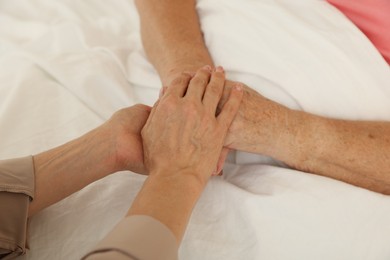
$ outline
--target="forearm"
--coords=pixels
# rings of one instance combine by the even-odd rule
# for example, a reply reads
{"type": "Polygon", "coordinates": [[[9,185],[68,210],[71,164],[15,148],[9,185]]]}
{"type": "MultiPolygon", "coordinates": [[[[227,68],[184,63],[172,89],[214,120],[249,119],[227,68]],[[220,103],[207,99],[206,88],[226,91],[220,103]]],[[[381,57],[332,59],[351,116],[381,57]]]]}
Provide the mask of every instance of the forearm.
{"type": "Polygon", "coordinates": [[[89,184],[116,171],[115,164],[115,155],[109,152],[113,150],[110,146],[113,143],[109,141],[110,135],[109,130],[102,126],[94,130],[79,138],[53,149],[33,156],[35,172],[35,199],[30,203],[29,214],[30,216],[80,190],[89,184]]]}
{"type": "Polygon", "coordinates": [[[386,194],[390,194],[390,122],[371,122],[338,120],[321,117],[298,111],[291,111],[291,115],[288,120],[289,127],[285,124],[283,133],[279,143],[279,152],[275,152],[275,157],[280,159],[295,168],[342,181],[377,192],[386,194]]]}
{"type": "Polygon", "coordinates": [[[136,4],[140,15],[142,40],[144,47],[149,59],[158,72],[164,85],[168,85],[173,78],[180,73],[187,70],[194,71],[205,65],[213,65],[212,60],[204,42],[195,6],[196,0],[136,0],[136,4]]]}
{"type": "Polygon", "coordinates": [[[135,215],[146,215],[154,218],[158,220],[169,228],[175,236],[179,244],[182,239],[193,209],[203,189],[204,184],[200,184],[193,176],[182,174],[178,174],[175,176],[169,177],[154,175],[147,179],[128,212],[128,216],[135,215]]]}

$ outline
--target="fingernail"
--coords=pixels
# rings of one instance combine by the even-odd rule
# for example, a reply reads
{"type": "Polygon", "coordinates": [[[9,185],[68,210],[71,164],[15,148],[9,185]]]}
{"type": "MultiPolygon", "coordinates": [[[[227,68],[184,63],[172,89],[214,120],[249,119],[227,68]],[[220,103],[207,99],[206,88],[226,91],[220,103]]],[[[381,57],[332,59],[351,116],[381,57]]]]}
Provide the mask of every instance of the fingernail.
{"type": "Polygon", "coordinates": [[[235,89],[238,91],[242,91],[243,89],[243,85],[240,83],[236,83],[235,85],[235,89]]]}
{"type": "Polygon", "coordinates": [[[219,72],[224,73],[224,70],[222,66],[218,66],[216,69],[216,72],[219,72]]]}
{"type": "Polygon", "coordinates": [[[207,65],[202,68],[210,72],[212,71],[212,69],[210,65],[207,65]]]}

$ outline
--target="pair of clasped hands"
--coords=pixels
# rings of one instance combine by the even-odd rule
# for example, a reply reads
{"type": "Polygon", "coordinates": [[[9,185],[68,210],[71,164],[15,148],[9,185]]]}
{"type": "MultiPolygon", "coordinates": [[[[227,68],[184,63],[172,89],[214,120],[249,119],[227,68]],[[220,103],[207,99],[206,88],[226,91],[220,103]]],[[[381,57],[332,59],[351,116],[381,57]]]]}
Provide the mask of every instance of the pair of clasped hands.
{"type": "Polygon", "coordinates": [[[229,129],[239,109],[243,95],[243,85],[235,82],[229,89],[225,89],[225,74],[222,66],[214,69],[207,65],[194,73],[184,73],[173,80],[170,86],[162,88],[159,99],[152,108],[144,105],[137,105],[118,111],[107,123],[116,128],[117,132],[116,152],[117,160],[120,164],[118,169],[125,169],[140,173],[157,174],[187,174],[194,175],[202,184],[206,184],[210,176],[219,174],[229,149],[224,148],[229,129]]]}

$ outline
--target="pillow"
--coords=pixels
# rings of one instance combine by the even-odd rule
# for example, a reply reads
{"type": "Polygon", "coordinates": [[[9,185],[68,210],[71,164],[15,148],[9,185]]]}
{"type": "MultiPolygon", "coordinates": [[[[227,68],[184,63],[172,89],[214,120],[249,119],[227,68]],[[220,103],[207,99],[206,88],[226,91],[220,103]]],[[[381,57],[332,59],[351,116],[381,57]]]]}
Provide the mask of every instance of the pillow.
{"type": "Polygon", "coordinates": [[[351,20],[371,41],[382,55],[389,65],[390,63],[390,0],[328,0],[329,3],[333,5],[346,15],[351,20]]]}

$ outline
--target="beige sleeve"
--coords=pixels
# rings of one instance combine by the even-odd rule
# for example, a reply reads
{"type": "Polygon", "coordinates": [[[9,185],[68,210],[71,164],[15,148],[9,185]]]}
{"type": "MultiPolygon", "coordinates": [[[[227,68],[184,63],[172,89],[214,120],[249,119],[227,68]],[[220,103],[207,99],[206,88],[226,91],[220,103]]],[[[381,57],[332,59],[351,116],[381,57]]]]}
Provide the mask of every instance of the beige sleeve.
{"type": "Polygon", "coordinates": [[[116,227],[89,253],[83,257],[83,260],[104,260],[108,259],[113,260],[153,260],[157,259],[162,260],[178,260],[178,246],[176,238],[168,228],[160,222],[153,218],[148,216],[131,216],[124,219],[116,225],[116,227]]]}
{"type": "Polygon", "coordinates": [[[11,259],[26,253],[26,248],[28,211],[30,200],[32,200],[34,193],[34,169],[32,156],[22,158],[9,160],[1,160],[0,163],[0,259],[11,259]]]}

